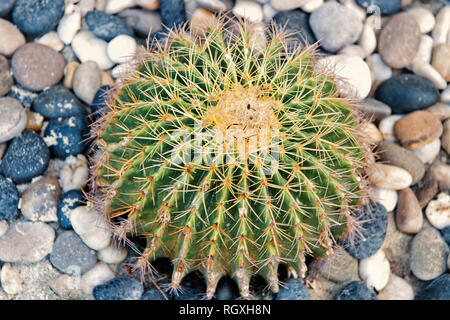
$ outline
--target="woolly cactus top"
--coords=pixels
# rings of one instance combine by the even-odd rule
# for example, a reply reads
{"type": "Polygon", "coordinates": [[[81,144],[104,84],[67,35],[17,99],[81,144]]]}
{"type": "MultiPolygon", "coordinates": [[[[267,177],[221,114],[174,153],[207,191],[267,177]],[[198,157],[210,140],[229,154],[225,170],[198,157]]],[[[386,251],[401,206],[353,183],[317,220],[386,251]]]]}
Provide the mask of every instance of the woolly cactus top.
{"type": "Polygon", "coordinates": [[[272,290],[278,291],[277,271],[279,264],[285,264],[293,275],[303,277],[306,271],[305,256],[321,258],[331,253],[333,242],[351,229],[353,220],[350,214],[365,193],[360,179],[366,158],[367,147],[359,136],[358,121],[349,102],[337,96],[333,77],[316,70],[314,47],[302,48],[289,43],[285,33],[274,28],[267,30],[267,45],[263,49],[255,44],[255,32],[250,25],[235,23],[230,28],[220,23],[199,37],[182,31],[171,32],[167,41],[153,44],[134,73],[123,81],[108,104],[112,111],[98,122],[97,145],[103,152],[93,169],[101,196],[97,198],[119,235],[137,234],[146,238],[147,245],[136,266],[148,271],[153,260],[159,257],[170,257],[173,265],[171,288],[178,289],[185,274],[193,270],[200,270],[205,276],[208,298],[213,297],[217,283],[223,275],[230,275],[237,281],[242,297],[250,296],[249,282],[252,275],[261,274],[272,290]]]}

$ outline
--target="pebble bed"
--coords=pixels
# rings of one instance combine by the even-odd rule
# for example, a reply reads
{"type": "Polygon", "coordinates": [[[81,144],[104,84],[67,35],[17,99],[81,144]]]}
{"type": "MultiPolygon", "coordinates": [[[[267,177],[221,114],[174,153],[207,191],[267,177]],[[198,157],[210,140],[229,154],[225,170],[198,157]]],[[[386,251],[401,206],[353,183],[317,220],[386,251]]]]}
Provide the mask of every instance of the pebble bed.
{"type": "MultiPolygon", "coordinates": [[[[219,13],[224,11],[260,24],[273,22],[299,34],[298,39],[305,44],[319,41],[320,65],[334,64],[336,73],[344,79],[337,85],[341,95],[358,100],[357,106],[369,120],[365,129],[377,152],[377,162],[370,171],[368,179],[374,188],[374,201],[358,213],[363,219],[361,234],[352,242],[342,241],[328,261],[311,261],[309,275],[305,281],[280,276],[284,283],[279,293],[261,295],[265,299],[294,300],[318,299],[373,300],[450,299],[450,194],[450,0],[341,0],[337,1],[305,0],[1,0],[0,8],[0,299],[204,299],[204,284],[196,274],[183,280],[183,291],[178,297],[163,293],[149,281],[143,284],[129,267],[136,255],[132,249],[115,247],[110,230],[102,217],[85,202],[82,190],[86,191],[89,176],[87,156],[89,124],[105,112],[104,93],[131,67],[133,55],[143,49],[147,38],[163,38],[163,26],[178,26],[190,18],[190,29],[200,33],[206,21],[214,21],[219,13]]],[[[236,283],[225,277],[219,284],[215,299],[238,299],[236,283]]],[[[166,261],[161,261],[161,271],[170,269],[166,261]]],[[[161,272],[160,287],[169,279],[161,272]]],[[[259,37],[262,46],[265,37],[259,37]]]]}

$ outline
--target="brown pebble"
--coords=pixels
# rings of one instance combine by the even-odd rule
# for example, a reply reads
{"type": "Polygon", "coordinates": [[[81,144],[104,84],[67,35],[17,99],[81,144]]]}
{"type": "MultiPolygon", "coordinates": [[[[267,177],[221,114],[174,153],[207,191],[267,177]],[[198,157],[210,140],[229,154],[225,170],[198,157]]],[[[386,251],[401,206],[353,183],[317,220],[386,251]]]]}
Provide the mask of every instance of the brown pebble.
{"type": "Polygon", "coordinates": [[[432,66],[441,74],[444,79],[448,82],[450,81],[450,44],[444,43],[438,45],[434,48],[433,53],[432,66]]]}
{"type": "Polygon", "coordinates": [[[422,180],[417,183],[414,189],[417,199],[419,202],[419,204],[422,209],[426,207],[428,203],[432,200],[437,193],[438,191],[438,182],[433,176],[430,171],[428,171],[422,180]]]}
{"type": "Polygon", "coordinates": [[[145,9],[154,10],[156,10],[160,8],[159,0],[136,0],[136,4],[141,7],[145,9]]]}
{"type": "Polygon", "coordinates": [[[42,128],[44,119],[44,117],[38,113],[30,111],[27,111],[26,113],[27,117],[26,130],[29,130],[38,131],[42,128]]]}
{"type": "Polygon", "coordinates": [[[379,52],[384,62],[391,67],[399,69],[407,66],[414,59],[419,47],[421,36],[420,28],[413,16],[407,13],[401,13],[393,16],[382,30],[379,38],[378,47],[379,52]]]}
{"type": "Polygon", "coordinates": [[[437,103],[431,106],[424,110],[431,112],[432,113],[442,121],[446,120],[446,119],[450,118],[450,105],[446,103],[440,102],[437,103]]]}
{"type": "Polygon", "coordinates": [[[114,80],[108,71],[103,71],[101,77],[101,84],[102,86],[106,85],[113,86],[115,82],[114,81],[114,80]]]}
{"type": "Polygon", "coordinates": [[[415,111],[398,120],[394,126],[394,131],[397,138],[406,149],[411,150],[417,149],[431,142],[440,137],[443,131],[443,127],[439,119],[432,113],[425,111],[415,111]]]}
{"type": "Polygon", "coordinates": [[[396,223],[398,230],[405,233],[414,234],[420,231],[422,227],[423,223],[423,215],[422,210],[418,201],[414,193],[409,187],[398,192],[398,201],[396,211],[396,223]]]}
{"type": "Polygon", "coordinates": [[[72,61],[65,67],[65,71],[64,86],[69,89],[72,89],[73,85],[73,81],[74,75],[76,70],[80,64],[80,63],[76,61],[72,61]]]}
{"type": "Polygon", "coordinates": [[[65,59],[62,54],[47,46],[37,43],[27,43],[18,49],[14,54],[11,62],[13,73],[16,79],[21,85],[27,89],[35,91],[40,91],[57,83],[61,80],[64,74],[64,70],[66,63],[65,59]]]}

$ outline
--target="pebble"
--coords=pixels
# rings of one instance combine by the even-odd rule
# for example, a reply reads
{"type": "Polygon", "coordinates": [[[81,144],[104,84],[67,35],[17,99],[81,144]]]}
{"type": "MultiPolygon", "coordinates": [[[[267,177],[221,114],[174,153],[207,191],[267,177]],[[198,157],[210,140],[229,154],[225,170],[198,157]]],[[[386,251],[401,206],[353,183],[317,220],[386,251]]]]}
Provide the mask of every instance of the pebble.
{"type": "Polygon", "coordinates": [[[286,11],[295,9],[299,8],[308,2],[308,0],[270,0],[270,5],[275,9],[279,11],[286,11]]]}
{"type": "Polygon", "coordinates": [[[0,239],[0,260],[4,262],[31,263],[40,261],[52,251],[55,235],[53,228],[42,222],[18,221],[11,223],[6,233],[0,239]]]}
{"type": "Polygon", "coordinates": [[[2,160],[0,168],[5,176],[11,178],[14,183],[22,183],[30,181],[33,178],[42,174],[48,167],[50,155],[49,154],[49,150],[43,139],[39,135],[32,131],[24,130],[20,136],[14,138],[8,148],[2,160]]]}
{"type": "Polygon", "coordinates": [[[393,190],[399,190],[404,189],[410,186],[412,182],[412,177],[409,172],[402,168],[395,166],[380,163],[376,163],[372,165],[372,167],[368,168],[369,180],[371,183],[377,187],[393,190]]]}
{"type": "Polygon", "coordinates": [[[413,62],[411,69],[415,74],[423,77],[429,80],[433,83],[436,88],[441,89],[445,89],[447,84],[446,82],[441,75],[433,66],[429,64],[425,64],[421,62],[419,63],[413,62]]]}
{"type": "Polygon", "coordinates": [[[166,300],[159,290],[156,288],[152,287],[152,288],[148,290],[141,296],[141,300],[166,300]]]}
{"type": "Polygon", "coordinates": [[[58,179],[49,176],[45,176],[37,181],[33,182],[26,190],[23,194],[21,199],[20,208],[23,215],[28,219],[34,221],[52,222],[57,220],[57,208],[60,196],[61,196],[61,190],[59,184],[58,179]]]}
{"type": "Polygon", "coordinates": [[[437,139],[425,145],[424,146],[417,149],[411,151],[423,162],[423,163],[428,164],[432,163],[439,153],[441,145],[441,143],[439,139],[437,139]]]}
{"type": "Polygon", "coordinates": [[[7,96],[16,99],[26,108],[30,107],[33,101],[38,95],[38,94],[22,87],[20,84],[14,84],[8,93],[7,96]]]}
{"type": "Polygon", "coordinates": [[[136,52],[137,48],[137,44],[134,38],[127,35],[119,35],[110,41],[107,47],[107,52],[109,57],[113,62],[118,63],[124,63],[128,61],[133,58],[136,52]]]}
{"type": "Polygon", "coordinates": [[[110,264],[114,264],[121,263],[127,257],[128,253],[128,251],[124,248],[119,248],[112,244],[109,246],[99,251],[97,255],[98,255],[98,259],[103,262],[110,264]]]}
{"type": "MultiPolygon", "coordinates": [[[[143,8],[150,10],[158,10],[159,8],[159,4],[160,0],[135,0],[136,4],[137,5],[143,8]]],[[[208,2],[217,3],[226,3],[227,1],[228,0],[223,1],[223,2],[219,0],[218,1],[212,0],[213,1],[204,0],[207,4],[208,2]]],[[[231,7],[230,7],[227,9],[231,9],[231,7]]]]}
{"type": "Polygon", "coordinates": [[[412,150],[420,148],[432,142],[440,137],[443,131],[443,127],[439,119],[431,113],[426,111],[415,111],[410,113],[397,121],[394,126],[395,135],[402,145],[408,150],[412,150]]]}
{"type": "Polygon", "coordinates": [[[81,13],[75,10],[74,12],[63,17],[60,22],[57,29],[57,33],[62,42],[67,45],[70,44],[81,27],[81,13]]]}
{"type": "Polygon", "coordinates": [[[66,118],[74,116],[83,115],[87,114],[85,106],[73,95],[73,93],[63,86],[57,85],[46,90],[42,91],[32,105],[33,110],[49,119],[54,119],[63,117],[66,118]]]}
{"type": "Polygon", "coordinates": [[[61,169],[59,173],[59,177],[61,184],[62,190],[65,192],[76,189],[80,189],[87,185],[89,175],[88,168],[88,163],[86,158],[83,154],[79,154],[75,156],[69,156],[65,159],[64,164],[61,169]]]}
{"type": "Polygon", "coordinates": [[[217,12],[228,11],[232,9],[233,5],[233,1],[231,0],[196,0],[196,2],[200,7],[213,11],[217,12]]]}
{"type": "Polygon", "coordinates": [[[185,8],[185,4],[184,0],[165,0],[160,2],[160,11],[163,23],[166,27],[171,28],[175,26],[180,27],[186,21],[185,8]]]}
{"type": "Polygon", "coordinates": [[[417,156],[411,151],[407,150],[393,142],[389,141],[383,141],[378,144],[377,151],[379,151],[379,158],[383,163],[399,167],[404,169],[409,172],[412,178],[411,184],[413,185],[420,181],[423,177],[425,173],[425,167],[423,163],[418,156],[417,156]]]}
{"type": "Polygon", "coordinates": [[[102,284],[98,285],[93,288],[93,295],[96,300],[136,300],[140,299],[143,293],[144,289],[142,284],[136,280],[130,277],[123,276],[119,276],[112,279],[102,284]]]}
{"type": "Polygon", "coordinates": [[[75,231],[81,238],[86,245],[95,250],[100,250],[109,246],[111,242],[111,232],[110,227],[104,217],[92,208],[85,206],[80,206],[71,211],[70,219],[72,226],[75,231]]]}
{"type": "Polygon", "coordinates": [[[97,261],[97,258],[95,252],[85,245],[78,235],[72,231],[65,231],[58,235],[53,246],[53,250],[50,254],[49,259],[53,266],[63,273],[80,275],[94,267],[97,261]]]}
{"type": "Polygon", "coordinates": [[[72,61],[66,65],[64,73],[65,74],[64,81],[64,86],[69,89],[72,89],[73,87],[73,81],[74,75],[76,70],[80,64],[80,63],[76,61],[72,61]]]}
{"type": "Polygon", "coordinates": [[[364,99],[369,94],[371,87],[371,73],[369,68],[362,58],[356,56],[346,55],[342,54],[342,55],[329,56],[320,60],[318,63],[320,69],[324,68],[325,70],[329,68],[340,78],[336,83],[337,89],[341,96],[349,98],[360,99],[364,99]]]}
{"type": "Polygon", "coordinates": [[[25,43],[25,38],[23,34],[17,28],[17,27],[7,20],[0,18],[0,36],[2,40],[0,43],[0,54],[2,55],[9,56],[13,54],[17,49],[25,43]]]}
{"type": "MultiPolygon", "coordinates": [[[[445,103],[441,102],[439,102],[429,107],[425,110],[428,111],[432,113],[442,121],[444,121],[450,118],[450,104],[445,103]]],[[[445,123],[444,126],[445,128],[445,123]]]]}
{"type": "Polygon", "coordinates": [[[375,145],[382,141],[383,137],[381,133],[378,129],[373,123],[369,122],[365,122],[361,124],[361,129],[368,141],[371,145],[375,145]]]}
{"type": "Polygon", "coordinates": [[[418,7],[414,7],[412,8],[407,10],[406,12],[414,17],[419,26],[420,32],[424,34],[431,32],[434,28],[436,22],[433,13],[429,10],[425,8],[418,7]]]}
{"type": "Polygon", "coordinates": [[[20,102],[13,98],[7,97],[0,97],[0,143],[6,142],[19,135],[20,135],[25,128],[27,119],[25,110],[20,103],[20,102]]]}
{"type": "Polygon", "coordinates": [[[405,233],[414,234],[420,231],[423,225],[423,214],[419,202],[414,193],[409,187],[398,192],[398,201],[395,218],[396,218],[396,225],[398,230],[405,233]]]}
{"type": "Polygon", "coordinates": [[[401,8],[402,1],[400,0],[355,0],[356,3],[360,6],[366,9],[370,8],[371,6],[375,6],[379,8],[381,14],[384,15],[391,15],[397,13],[401,8]]]}
{"type": "Polygon", "coordinates": [[[293,33],[292,38],[296,39],[300,44],[304,45],[311,45],[315,43],[316,39],[310,27],[309,23],[310,15],[302,11],[298,10],[292,11],[285,11],[277,13],[273,18],[273,22],[277,25],[281,27],[285,27],[286,32],[293,33]]]}
{"type": "Polygon", "coordinates": [[[64,193],[60,199],[58,204],[57,211],[57,217],[59,226],[63,229],[68,230],[73,229],[70,221],[70,214],[72,210],[79,206],[83,205],[86,200],[82,191],[80,190],[71,190],[64,193]]]}
{"type": "Polygon", "coordinates": [[[102,70],[110,69],[114,64],[109,58],[107,54],[107,42],[94,36],[94,34],[87,30],[83,30],[78,33],[74,38],[71,45],[74,52],[81,62],[89,61],[90,60],[95,61],[102,70]]]}
{"type": "Polygon", "coordinates": [[[110,41],[119,35],[123,34],[131,36],[134,34],[132,28],[123,21],[117,17],[113,16],[101,11],[91,11],[87,13],[85,18],[86,24],[95,36],[106,41],[110,41]]]}
{"type": "Polygon", "coordinates": [[[6,263],[2,266],[0,275],[1,285],[2,289],[10,296],[14,296],[21,292],[23,288],[23,280],[20,274],[16,268],[10,263],[6,263]]]}
{"type": "Polygon", "coordinates": [[[388,282],[384,288],[378,293],[378,300],[414,300],[414,292],[412,286],[405,280],[392,273],[391,272],[388,282]]]}
{"type": "Polygon", "coordinates": [[[362,281],[352,281],[341,289],[337,295],[335,300],[377,300],[377,296],[374,290],[362,281]]]}
{"type": "Polygon", "coordinates": [[[305,4],[301,6],[301,9],[306,12],[309,13],[310,13],[318,9],[324,2],[324,0],[307,0],[305,4]]]}
{"type": "Polygon", "coordinates": [[[77,97],[84,102],[90,105],[93,101],[95,95],[98,89],[101,85],[102,75],[101,69],[100,69],[98,64],[94,61],[85,61],[79,66],[75,72],[73,82],[73,90],[77,97]]]}
{"type": "Polygon", "coordinates": [[[338,55],[342,55],[357,56],[363,59],[367,56],[367,55],[364,49],[359,45],[349,45],[345,47],[337,52],[338,55]]]}
{"type": "Polygon", "coordinates": [[[263,11],[261,5],[253,1],[241,0],[236,3],[232,11],[235,16],[247,19],[252,22],[262,22],[264,17],[263,11]]]}
{"type": "MultiPolygon", "coordinates": [[[[205,295],[205,291],[204,284],[199,278],[187,279],[185,278],[181,283],[181,291],[173,293],[174,300],[200,300],[205,295]]],[[[232,291],[227,289],[227,288],[236,286],[234,281],[228,278],[224,278],[225,281],[221,280],[216,289],[216,300],[217,298],[217,293],[221,287],[225,287],[225,291],[232,291]]],[[[229,298],[232,299],[232,297],[229,298]]]]}
{"type": "Polygon", "coordinates": [[[153,35],[158,31],[162,30],[162,20],[160,15],[156,12],[146,10],[138,9],[128,9],[119,13],[118,17],[122,18],[128,25],[132,27],[137,34],[138,35],[146,38],[149,34],[153,35]]]}
{"type": "Polygon", "coordinates": [[[448,102],[446,103],[450,102],[450,85],[448,85],[446,89],[442,91],[441,96],[441,98],[440,96],[442,102],[448,102]]]}
{"type": "Polygon", "coordinates": [[[4,56],[0,55],[0,97],[4,96],[5,95],[9,92],[12,87],[14,83],[14,78],[13,80],[12,74],[10,70],[10,66],[8,61],[4,56]]]}
{"type": "Polygon", "coordinates": [[[38,132],[40,131],[43,125],[44,119],[44,117],[38,113],[27,110],[26,114],[27,116],[26,130],[30,130],[38,132]]]}
{"type": "Polygon", "coordinates": [[[36,38],[35,41],[36,42],[40,44],[45,45],[49,47],[58,52],[62,50],[64,47],[64,43],[60,40],[58,34],[54,31],[47,33],[40,38],[36,38]]]}
{"type": "MultiPolygon", "coordinates": [[[[444,122],[443,129],[443,133],[441,137],[442,147],[446,150],[447,154],[450,154],[450,119],[448,119],[444,122]]],[[[438,139],[437,141],[439,141],[438,139]]]]}
{"type": "Polygon", "coordinates": [[[365,53],[363,57],[364,58],[371,54],[375,51],[377,44],[376,35],[372,26],[368,25],[369,24],[364,24],[359,40],[359,42],[360,46],[364,49],[364,53],[365,53]]]}
{"type": "Polygon", "coordinates": [[[409,74],[398,74],[382,82],[378,87],[375,93],[375,98],[385,103],[391,107],[393,113],[406,113],[426,108],[438,102],[439,100],[439,92],[432,82],[425,78],[417,75],[409,74]]]}
{"type": "Polygon", "coordinates": [[[13,8],[16,1],[17,0],[2,0],[0,3],[0,17],[6,17],[10,13],[13,8]]]}
{"type": "Polygon", "coordinates": [[[431,171],[428,171],[424,178],[415,186],[415,193],[418,200],[421,208],[423,209],[434,197],[437,194],[438,190],[438,183],[437,181],[430,172],[431,171]]]}
{"type": "Polygon", "coordinates": [[[429,202],[425,212],[428,220],[435,228],[439,229],[443,229],[450,226],[450,194],[443,192],[438,195],[436,200],[433,200],[429,202]]]}
{"type": "Polygon", "coordinates": [[[391,115],[381,120],[379,124],[379,129],[383,136],[384,140],[395,142],[397,140],[394,133],[394,126],[397,121],[403,117],[403,115],[391,115]]]}
{"type": "Polygon", "coordinates": [[[387,212],[390,212],[394,210],[397,204],[398,200],[398,196],[397,191],[388,189],[373,187],[372,189],[372,193],[375,201],[379,203],[384,206],[387,212]]]}
{"type": "Polygon", "coordinates": [[[415,300],[450,300],[450,274],[447,273],[442,275],[436,279],[427,286],[416,295],[415,300]]]}
{"type": "Polygon", "coordinates": [[[361,222],[358,234],[360,234],[353,239],[353,243],[348,238],[345,244],[347,252],[348,252],[354,257],[358,259],[363,259],[371,256],[380,249],[386,236],[386,232],[388,216],[386,209],[380,204],[371,202],[369,205],[365,205],[362,209],[355,210],[354,216],[361,222]]]}
{"type": "Polygon", "coordinates": [[[449,249],[447,245],[443,240],[439,232],[435,229],[431,227],[425,228],[414,237],[411,243],[410,252],[410,267],[413,274],[418,278],[425,281],[435,279],[447,270],[446,261],[449,249]]]}
{"type": "Polygon", "coordinates": [[[370,257],[360,260],[359,265],[359,274],[362,280],[369,286],[374,288],[378,291],[382,290],[388,282],[390,274],[390,266],[389,262],[386,257],[383,250],[378,250],[375,254],[370,257]]]}
{"type": "Polygon", "coordinates": [[[63,16],[65,7],[64,0],[54,0],[50,1],[46,0],[17,0],[12,13],[12,19],[15,25],[23,32],[28,35],[33,37],[40,36],[54,29],[62,17],[63,16]]]}
{"type": "Polygon", "coordinates": [[[327,2],[321,6],[311,14],[309,22],[312,30],[316,38],[320,40],[320,45],[326,50],[332,52],[336,52],[344,47],[357,41],[361,33],[363,27],[361,21],[355,13],[350,9],[344,6],[334,2],[327,2]],[[327,23],[322,22],[327,21],[327,23]]]}
{"type": "Polygon", "coordinates": [[[438,160],[439,161],[434,161],[434,162],[430,168],[430,172],[437,181],[439,185],[439,188],[442,190],[450,189],[450,165],[449,165],[438,160]]]}
{"type": "Polygon", "coordinates": [[[277,294],[275,300],[311,300],[310,293],[305,285],[300,279],[292,278],[287,281],[282,287],[281,285],[279,291],[277,294]]]}
{"type": "Polygon", "coordinates": [[[428,35],[421,35],[421,38],[418,50],[411,64],[408,68],[411,68],[411,65],[416,65],[422,63],[429,64],[431,63],[431,59],[433,48],[433,39],[428,35]]]}
{"type": "Polygon", "coordinates": [[[382,30],[379,39],[378,46],[378,50],[384,62],[391,67],[398,69],[406,67],[414,59],[420,44],[421,36],[419,26],[412,15],[405,13],[401,13],[392,17],[382,30]]]}
{"type": "Polygon", "coordinates": [[[115,14],[128,8],[135,6],[135,0],[108,0],[105,10],[106,13],[111,14],[115,14]]]}
{"type": "Polygon", "coordinates": [[[47,46],[37,43],[27,43],[18,49],[14,54],[11,63],[14,76],[17,81],[24,87],[31,90],[38,91],[42,90],[57,83],[63,78],[66,62],[62,54],[47,46]]]}
{"type": "MultiPolygon", "coordinates": [[[[450,43],[443,43],[438,45],[434,47],[433,54],[432,65],[447,82],[450,81],[450,43]]],[[[445,89],[447,85],[443,85],[445,86],[438,88],[441,89],[445,89]]]]}
{"type": "Polygon", "coordinates": [[[323,263],[323,267],[319,269],[319,272],[327,279],[337,283],[343,283],[348,281],[358,279],[358,260],[351,256],[346,250],[339,246],[336,246],[332,255],[327,258],[323,263]]]}
{"type": "Polygon", "coordinates": [[[18,211],[19,197],[19,193],[16,187],[12,182],[7,179],[2,175],[0,175],[0,221],[7,220],[5,221],[10,221],[17,216],[18,211]]]}
{"type": "Polygon", "coordinates": [[[89,296],[92,296],[93,288],[98,285],[102,284],[112,279],[115,275],[111,270],[106,264],[102,262],[98,262],[95,266],[82,275],[80,282],[80,288],[83,293],[89,296]]]}
{"type": "Polygon", "coordinates": [[[371,119],[380,121],[385,118],[391,115],[391,111],[390,107],[383,103],[370,97],[365,99],[357,102],[356,106],[358,110],[362,112],[364,119],[368,120],[371,119]]]}
{"type": "Polygon", "coordinates": [[[449,245],[450,245],[450,226],[448,226],[441,230],[442,235],[445,242],[449,245]]]}
{"type": "Polygon", "coordinates": [[[217,17],[210,11],[203,8],[199,8],[195,10],[190,19],[190,29],[194,34],[198,36],[203,37],[206,32],[207,32],[209,28],[213,28],[217,25],[218,21],[217,17]]]}
{"type": "Polygon", "coordinates": [[[448,6],[445,6],[440,10],[436,16],[436,22],[435,27],[432,32],[432,35],[434,42],[435,45],[438,45],[442,43],[447,43],[448,39],[448,36],[450,32],[450,6],[446,5],[448,6]]]}

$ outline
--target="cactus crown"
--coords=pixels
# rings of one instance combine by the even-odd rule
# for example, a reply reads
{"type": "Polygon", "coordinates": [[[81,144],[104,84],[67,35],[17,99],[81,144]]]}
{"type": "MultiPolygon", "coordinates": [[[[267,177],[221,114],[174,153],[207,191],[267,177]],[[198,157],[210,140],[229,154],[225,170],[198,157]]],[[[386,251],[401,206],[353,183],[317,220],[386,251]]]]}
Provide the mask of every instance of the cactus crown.
{"type": "Polygon", "coordinates": [[[286,33],[274,27],[267,31],[267,47],[256,48],[252,26],[240,22],[225,28],[225,22],[221,22],[200,36],[194,36],[182,30],[172,31],[166,41],[153,43],[142,59],[136,71],[122,81],[109,101],[110,112],[97,123],[97,146],[102,152],[94,167],[95,185],[102,195],[96,198],[120,235],[137,234],[145,237],[147,245],[137,264],[145,270],[157,257],[169,257],[173,264],[171,288],[177,289],[184,276],[192,270],[200,270],[204,275],[207,285],[207,298],[213,297],[217,283],[223,275],[229,275],[237,281],[242,296],[248,298],[250,277],[255,274],[262,275],[272,290],[278,292],[277,271],[279,264],[285,264],[292,275],[304,277],[306,271],[305,256],[323,258],[331,253],[333,242],[351,229],[353,219],[349,213],[362,199],[364,192],[361,176],[367,149],[358,132],[359,123],[350,102],[338,96],[333,77],[315,70],[315,47],[293,46],[287,39],[286,33]]]}

